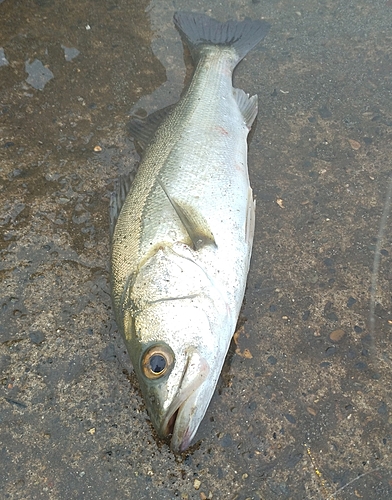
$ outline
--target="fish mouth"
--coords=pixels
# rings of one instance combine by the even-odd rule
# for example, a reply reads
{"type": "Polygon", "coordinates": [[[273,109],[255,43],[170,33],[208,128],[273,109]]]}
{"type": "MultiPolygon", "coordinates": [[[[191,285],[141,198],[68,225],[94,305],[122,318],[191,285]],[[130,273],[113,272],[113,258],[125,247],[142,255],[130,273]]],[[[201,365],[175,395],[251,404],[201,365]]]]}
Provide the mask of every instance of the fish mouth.
{"type": "Polygon", "coordinates": [[[209,364],[196,350],[189,354],[177,393],[169,407],[161,426],[161,435],[165,437],[171,436],[171,449],[175,452],[181,452],[188,448],[199,426],[209,402],[209,397],[204,411],[200,412],[200,403],[198,400],[202,392],[202,386],[208,375],[210,370],[209,364]]]}

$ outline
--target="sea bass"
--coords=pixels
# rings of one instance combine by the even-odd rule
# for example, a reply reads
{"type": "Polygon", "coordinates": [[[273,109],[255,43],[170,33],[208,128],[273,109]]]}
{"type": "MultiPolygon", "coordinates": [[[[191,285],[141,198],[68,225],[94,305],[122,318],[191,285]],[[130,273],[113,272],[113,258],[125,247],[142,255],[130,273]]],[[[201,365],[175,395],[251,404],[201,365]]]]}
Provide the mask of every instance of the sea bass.
{"type": "Polygon", "coordinates": [[[257,96],[250,97],[244,91],[232,87],[232,72],[241,59],[267,34],[270,26],[264,20],[221,23],[203,14],[178,12],[173,20],[189,47],[196,66],[192,80],[177,104],[167,112],[155,114],[144,121],[132,122],[132,133],[144,148],[141,164],[130,188],[124,182],[112,200],[111,207],[112,241],[111,246],[112,297],[118,326],[122,333],[152,422],[161,438],[171,437],[171,447],[174,452],[184,451],[190,444],[205,414],[213,394],[235,329],[245,290],[254,233],[255,207],[247,170],[247,135],[257,114],[257,96]]]}

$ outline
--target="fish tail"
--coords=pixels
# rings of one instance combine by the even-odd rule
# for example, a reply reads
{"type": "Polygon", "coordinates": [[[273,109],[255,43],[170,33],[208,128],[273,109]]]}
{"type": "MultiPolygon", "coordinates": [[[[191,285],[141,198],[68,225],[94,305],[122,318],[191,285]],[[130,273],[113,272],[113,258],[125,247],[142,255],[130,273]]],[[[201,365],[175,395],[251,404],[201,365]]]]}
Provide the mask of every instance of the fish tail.
{"type": "Polygon", "coordinates": [[[229,21],[222,23],[204,14],[187,12],[176,12],[174,16],[174,22],[177,28],[189,46],[193,59],[197,61],[203,48],[207,45],[215,45],[234,48],[237,55],[236,64],[254,47],[266,36],[270,28],[270,24],[262,20],[252,20],[247,18],[242,21],[229,21]]]}

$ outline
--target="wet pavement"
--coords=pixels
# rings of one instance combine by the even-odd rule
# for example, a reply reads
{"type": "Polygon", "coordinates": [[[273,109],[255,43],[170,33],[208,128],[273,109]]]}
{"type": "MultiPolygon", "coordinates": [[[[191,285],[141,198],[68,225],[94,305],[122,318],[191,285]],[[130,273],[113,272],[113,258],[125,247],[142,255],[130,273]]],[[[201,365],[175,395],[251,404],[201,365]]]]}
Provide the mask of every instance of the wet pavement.
{"type": "Polygon", "coordinates": [[[89,0],[82,2],[51,0],[0,1],[0,429],[0,498],[19,499],[252,499],[383,499],[392,497],[391,423],[392,229],[387,210],[391,186],[392,128],[392,1],[340,1],[282,0],[212,3],[204,1],[136,2],[121,0],[89,0]],[[273,26],[265,42],[252,51],[236,70],[235,85],[259,97],[259,118],[250,142],[249,167],[258,209],[255,242],[243,313],[216,392],[198,433],[196,444],[182,456],[176,456],[155,436],[114,321],[108,286],[109,241],[108,210],[109,197],[118,176],[136,168],[138,156],[127,130],[130,113],[146,113],[177,100],[187,74],[182,44],[171,20],[175,9],[205,12],[219,19],[265,17],[273,26]]]}

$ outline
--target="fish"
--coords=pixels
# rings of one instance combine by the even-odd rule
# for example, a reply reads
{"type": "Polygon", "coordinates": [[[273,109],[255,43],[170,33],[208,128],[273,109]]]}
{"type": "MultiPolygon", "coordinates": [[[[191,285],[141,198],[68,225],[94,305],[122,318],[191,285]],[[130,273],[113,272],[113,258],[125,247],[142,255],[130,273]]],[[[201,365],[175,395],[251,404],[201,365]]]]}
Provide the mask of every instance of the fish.
{"type": "Polygon", "coordinates": [[[271,27],[265,20],[251,20],[220,22],[204,14],[188,12],[175,12],[174,24],[190,50],[195,66],[191,81],[176,104],[143,120],[134,119],[130,125],[131,133],[142,149],[141,162],[132,183],[126,179],[120,182],[117,192],[113,194],[110,205],[111,247],[111,293],[117,325],[122,334],[152,423],[159,437],[168,440],[173,453],[181,453],[190,446],[211,401],[237,322],[244,296],[252,249],[255,221],[255,203],[249,179],[247,161],[247,137],[258,111],[257,96],[250,96],[242,90],[233,87],[232,78],[233,70],[249,51],[265,37],[271,27]]]}

